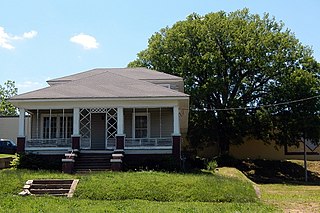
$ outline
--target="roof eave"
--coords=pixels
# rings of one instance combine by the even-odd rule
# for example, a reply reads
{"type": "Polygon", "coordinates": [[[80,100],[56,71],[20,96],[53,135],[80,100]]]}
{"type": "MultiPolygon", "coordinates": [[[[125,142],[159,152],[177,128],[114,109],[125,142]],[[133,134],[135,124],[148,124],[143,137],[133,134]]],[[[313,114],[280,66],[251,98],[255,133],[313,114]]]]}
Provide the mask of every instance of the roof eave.
{"type": "Polygon", "coordinates": [[[95,100],[96,101],[111,100],[116,101],[131,100],[135,101],[142,100],[185,100],[189,99],[189,95],[186,94],[185,96],[169,96],[161,97],[157,96],[143,97],[118,97],[98,98],[94,97],[90,98],[89,97],[71,98],[39,98],[19,99],[9,99],[9,101],[13,103],[22,102],[53,102],[76,101],[91,101],[95,100]]]}

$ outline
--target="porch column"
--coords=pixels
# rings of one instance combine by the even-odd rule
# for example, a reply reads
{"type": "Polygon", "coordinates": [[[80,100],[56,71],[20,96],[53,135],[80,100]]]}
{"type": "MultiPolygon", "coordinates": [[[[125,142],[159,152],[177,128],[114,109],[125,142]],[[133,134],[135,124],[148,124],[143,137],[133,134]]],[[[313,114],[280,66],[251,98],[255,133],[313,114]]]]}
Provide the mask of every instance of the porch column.
{"type": "Polygon", "coordinates": [[[179,108],[178,106],[174,106],[173,109],[173,126],[172,143],[172,153],[175,159],[179,162],[180,162],[181,152],[181,137],[180,130],[179,113],[179,108]]]}
{"type": "Polygon", "coordinates": [[[124,120],[123,107],[118,107],[117,110],[117,134],[120,135],[124,134],[124,120]]]}
{"type": "Polygon", "coordinates": [[[19,108],[19,125],[17,141],[17,153],[20,154],[25,152],[25,140],[26,142],[25,133],[25,109],[23,108],[19,108]]]}
{"type": "Polygon", "coordinates": [[[174,106],[173,109],[173,134],[176,135],[180,135],[180,129],[179,114],[179,108],[178,106],[174,106]]]}
{"type": "Polygon", "coordinates": [[[25,109],[23,108],[19,108],[19,127],[18,136],[23,136],[24,138],[25,134],[25,109]]]}
{"type": "Polygon", "coordinates": [[[72,144],[72,149],[80,149],[80,133],[79,129],[80,125],[80,109],[78,108],[74,108],[73,111],[73,135],[71,136],[72,144]]]}
{"type": "Polygon", "coordinates": [[[123,107],[118,107],[117,110],[117,127],[116,144],[116,149],[119,150],[123,150],[124,148],[125,139],[124,130],[124,116],[123,107]]]}

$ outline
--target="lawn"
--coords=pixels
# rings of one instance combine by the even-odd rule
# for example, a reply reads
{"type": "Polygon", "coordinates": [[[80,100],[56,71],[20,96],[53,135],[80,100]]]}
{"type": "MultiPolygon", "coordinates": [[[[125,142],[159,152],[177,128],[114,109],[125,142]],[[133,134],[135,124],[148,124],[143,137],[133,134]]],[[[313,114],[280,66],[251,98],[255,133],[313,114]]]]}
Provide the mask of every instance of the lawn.
{"type": "Polygon", "coordinates": [[[133,172],[117,173],[109,172],[93,173],[85,175],[68,175],[57,172],[18,170],[2,170],[0,173],[0,185],[1,189],[0,200],[0,212],[92,212],[153,212],[260,212],[271,212],[277,210],[269,205],[263,204],[258,200],[251,183],[248,181],[235,178],[226,177],[216,174],[184,174],[157,172],[133,172]],[[17,196],[26,180],[31,179],[39,179],[42,178],[78,178],[80,179],[74,198],[36,197],[31,196],[25,197],[17,196]]]}
{"type": "Polygon", "coordinates": [[[286,212],[320,212],[320,186],[308,185],[299,185],[277,184],[258,184],[262,194],[261,198],[264,203],[273,205],[284,210],[286,212]]]}
{"type": "Polygon", "coordinates": [[[285,212],[320,212],[320,161],[308,161],[308,169],[309,183],[304,183],[304,175],[303,160],[278,161],[256,160],[244,160],[237,163],[237,167],[243,171],[241,172],[234,168],[220,168],[218,174],[229,176],[231,175],[240,179],[244,179],[251,178],[251,180],[259,183],[254,185],[261,195],[261,201],[266,204],[272,205],[283,210],[285,212]]]}

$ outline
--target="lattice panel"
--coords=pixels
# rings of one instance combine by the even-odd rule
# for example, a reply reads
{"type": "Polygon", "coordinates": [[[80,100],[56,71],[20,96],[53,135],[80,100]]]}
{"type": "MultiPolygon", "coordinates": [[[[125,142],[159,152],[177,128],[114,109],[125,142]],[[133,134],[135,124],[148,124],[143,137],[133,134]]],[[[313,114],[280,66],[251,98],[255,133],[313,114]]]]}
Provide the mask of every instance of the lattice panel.
{"type": "Polygon", "coordinates": [[[106,113],[107,121],[107,134],[106,136],[107,140],[115,137],[117,133],[117,109],[115,108],[109,108],[106,113]]]}
{"type": "Polygon", "coordinates": [[[91,114],[90,109],[80,109],[80,133],[82,138],[81,139],[81,146],[84,147],[90,147],[91,137],[91,114]]]}
{"type": "Polygon", "coordinates": [[[84,109],[80,109],[80,125],[81,143],[81,147],[85,147],[89,148],[90,147],[91,139],[91,114],[94,113],[106,113],[106,134],[107,146],[115,146],[115,137],[117,133],[117,108],[88,108],[90,109],[82,108],[84,109]]]}
{"type": "Polygon", "coordinates": [[[91,108],[90,111],[92,113],[105,113],[109,110],[106,108],[91,108]]]}

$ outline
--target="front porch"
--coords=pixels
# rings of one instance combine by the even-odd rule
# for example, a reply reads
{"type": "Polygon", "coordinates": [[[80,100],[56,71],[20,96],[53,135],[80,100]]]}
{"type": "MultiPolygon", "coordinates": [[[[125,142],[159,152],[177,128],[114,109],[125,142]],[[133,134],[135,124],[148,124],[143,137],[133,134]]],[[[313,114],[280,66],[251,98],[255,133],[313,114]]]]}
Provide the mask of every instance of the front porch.
{"type": "Polygon", "coordinates": [[[18,152],[22,152],[42,154],[57,153],[65,153],[71,150],[88,151],[107,151],[122,150],[127,154],[173,154],[180,159],[180,138],[179,115],[179,109],[177,105],[170,107],[158,107],[154,108],[144,107],[136,107],[126,108],[122,107],[100,108],[47,109],[20,109],[20,115],[18,145],[18,152]],[[31,135],[25,135],[23,127],[25,122],[25,111],[31,116],[31,135]]]}

